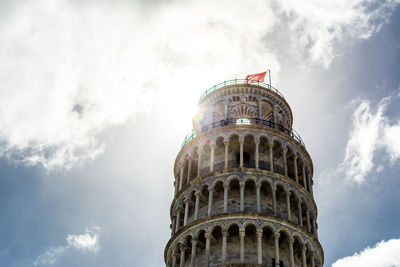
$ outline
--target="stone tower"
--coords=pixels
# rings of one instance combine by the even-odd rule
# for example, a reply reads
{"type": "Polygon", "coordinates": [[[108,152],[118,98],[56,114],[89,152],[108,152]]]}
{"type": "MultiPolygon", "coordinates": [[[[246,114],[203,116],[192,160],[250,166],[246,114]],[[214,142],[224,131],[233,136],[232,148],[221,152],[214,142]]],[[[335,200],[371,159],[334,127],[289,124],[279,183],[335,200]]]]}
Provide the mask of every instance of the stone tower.
{"type": "Polygon", "coordinates": [[[244,80],[235,79],[215,85],[202,95],[198,104],[199,112],[193,119],[194,130],[186,137],[174,164],[175,184],[175,191],[170,211],[172,235],[165,249],[164,257],[167,267],[206,266],[273,266],[300,266],[323,267],[324,257],[323,250],[318,240],[317,227],[317,207],[313,197],[313,164],[302,140],[292,128],[293,118],[291,108],[279,91],[265,83],[248,83],[244,80]]]}

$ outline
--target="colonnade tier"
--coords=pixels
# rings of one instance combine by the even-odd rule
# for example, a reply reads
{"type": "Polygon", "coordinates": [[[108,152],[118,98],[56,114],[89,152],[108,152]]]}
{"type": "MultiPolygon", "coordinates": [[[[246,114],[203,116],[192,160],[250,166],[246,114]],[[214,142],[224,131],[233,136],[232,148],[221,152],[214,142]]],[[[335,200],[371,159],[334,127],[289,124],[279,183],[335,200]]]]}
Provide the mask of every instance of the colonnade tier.
{"type": "Polygon", "coordinates": [[[258,266],[321,267],[324,260],[323,250],[318,240],[295,225],[280,220],[276,218],[256,215],[247,215],[245,219],[240,214],[228,214],[200,220],[184,227],[168,242],[164,254],[165,261],[168,267],[205,266],[225,266],[238,264],[244,264],[258,266]]]}
{"type": "MultiPolygon", "coordinates": [[[[282,95],[275,92],[263,86],[245,83],[240,84],[236,84],[224,86],[203,97],[199,102],[198,108],[200,113],[204,115],[203,120],[198,126],[213,120],[232,118],[252,118],[256,117],[260,119],[266,119],[273,118],[274,121],[279,122],[291,128],[293,121],[293,115],[290,107],[282,95]]],[[[194,118],[193,123],[196,130],[197,124],[194,118]]]]}
{"type": "Polygon", "coordinates": [[[188,186],[174,198],[170,210],[172,235],[177,232],[180,228],[190,223],[202,218],[213,215],[234,212],[250,212],[283,218],[304,228],[304,230],[317,236],[317,208],[313,199],[310,194],[297,186],[291,180],[272,173],[271,175],[257,174],[252,174],[239,172],[237,173],[223,174],[201,179],[188,186]]]}
{"type": "Polygon", "coordinates": [[[313,178],[312,180],[313,168],[311,159],[308,153],[304,147],[298,144],[289,136],[276,132],[272,129],[262,129],[262,132],[256,127],[252,125],[245,125],[238,129],[237,126],[223,130],[212,131],[198,138],[194,139],[183,147],[176,159],[174,168],[175,178],[175,195],[182,189],[184,185],[189,183],[197,177],[206,176],[214,172],[226,172],[241,168],[267,170],[281,174],[291,179],[304,188],[312,194],[313,178]]]}

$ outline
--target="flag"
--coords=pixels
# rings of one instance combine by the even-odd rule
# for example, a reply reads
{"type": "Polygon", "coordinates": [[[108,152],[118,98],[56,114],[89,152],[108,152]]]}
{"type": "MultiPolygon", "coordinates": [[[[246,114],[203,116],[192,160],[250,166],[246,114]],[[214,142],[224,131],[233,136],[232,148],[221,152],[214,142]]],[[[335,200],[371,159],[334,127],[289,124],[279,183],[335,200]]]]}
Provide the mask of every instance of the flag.
{"type": "Polygon", "coordinates": [[[246,76],[245,81],[248,83],[260,82],[264,82],[264,77],[265,79],[266,72],[262,72],[264,73],[252,74],[250,74],[246,76]]]}

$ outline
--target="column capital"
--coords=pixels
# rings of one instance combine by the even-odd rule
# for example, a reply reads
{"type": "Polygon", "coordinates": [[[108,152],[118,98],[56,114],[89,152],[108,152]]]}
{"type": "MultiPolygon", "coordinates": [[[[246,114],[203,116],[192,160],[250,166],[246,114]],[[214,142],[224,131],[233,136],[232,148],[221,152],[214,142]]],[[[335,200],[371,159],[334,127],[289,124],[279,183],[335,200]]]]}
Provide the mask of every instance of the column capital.
{"type": "Polygon", "coordinates": [[[222,232],[222,236],[227,237],[228,235],[229,234],[227,229],[223,229],[222,232]]]}
{"type": "Polygon", "coordinates": [[[286,153],[289,151],[287,150],[289,149],[286,148],[282,149],[283,154],[286,155],[286,153]]]}
{"type": "Polygon", "coordinates": [[[307,247],[304,243],[302,246],[302,251],[306,252],[307,248],[307,247]]]}
{"type": "Polygon", "coordinates": [[[292,191],[286,191],[286,195],[290,197],[292,193],[290,192],[292,191]]]}
{"type": "Polygon", "coordinates": [[[295,243],[295,238],[291,237],[289,237],[288,241],[290,245],[293,245],[294,241],[295,243]]]}
{"type": "Polygon", "coordinates": [[[277,189],[276,186],[272,186],[271,188],[272,192],[276,192],[277,189]]]}
{"type": "Polygon", "coordinates": [[[210,192],[214,192],[214,187],[208,187],[208,191],[210,192]]]}
{"type": "Polygon", "coordinates": [[[245,230],[239,230],[239,236],[243,236],[244,238],[245,234],[245,230]]]}
{"type": "Polygon", "coordinates": [[[224,189],[229,189],[229,185],[227,184],[223,184],[224,189]]]}
{"type": "Polygon", "coordinates": [[[302,198],[299,198],[298,201],[300,205],[301,205],[303,201],[302,198]]]}
{"type": "Polygon", "coordinates": [[[217,144],[211,144],[209,145],[211,149],[215,149],[216,145],[217,144]]]}
{"type": "Polygon", "coordinates": [[[263,230],[257,230],[257,236],[260,237],[261,235],[261,238],[263,234],[263,230]]]}
{"type": "Polygon", "coordinates": [[[256,187],[257,189],[261,188],[261,183],[256,183],[256,187]]]}
{"type": "Polygon", "coordinates": [[[187,249],[186,245],[181,245],[180,247],[180,251],[183,252],[187,249]]]}
{"type": "Polygon", "coordinates": [[[245,187],[245,183],[240,182],[240,184],[239,184],[241,188],[243,187],[244,188],[245,187]]]}
{"type": "Polygon", "coordinates": [[[281,238],[280,237],[280,233],[274,233],[274,237],[277,239],[281,238]]]}
{"type": "Polygon", "coordinates": [[[242,146],[244,143],[244,139],[239,139],[239,142],[242,146]]]}
{"type": "Polygon", "coordinates": [[[190,202],[191,201],[187,198],[184,198],[183,203],[185,204],[189,204],[190,202]]]}
{"type": "Polygon", "coordinates": [[[197,238],[193,238],[191,241],[192,246],[196,246],[198,242],[197,238]]]}
{"type": "Polygon", "coordinates": [[[206,239],[210,239],[211,237],[211,233],[210,232],[206,232],[205,235],[206,239]]]}
{"type": "Polygon", "coordinates": [[[225,146],[229,145],[229,141],[223,141],[223,142],[225,146]]]}
{"type": "Polygon", "coordinates": [[[269,148],[273,148],[274,144],[275,143],[269,143],[269,148]]]}
{"type": "Polygon", "coordinates": [[[259,146],[258,145],[260,144],[260,140],[258,139],[255,140],[255,145],[259,146]]]}

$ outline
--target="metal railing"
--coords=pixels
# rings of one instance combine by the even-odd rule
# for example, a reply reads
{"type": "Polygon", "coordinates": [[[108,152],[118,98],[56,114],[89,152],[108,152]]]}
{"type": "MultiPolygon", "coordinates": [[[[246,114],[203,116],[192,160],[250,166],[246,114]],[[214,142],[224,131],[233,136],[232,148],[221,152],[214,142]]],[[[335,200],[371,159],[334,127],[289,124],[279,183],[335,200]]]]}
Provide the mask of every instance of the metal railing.
{"type": "Polygon", "coordinates": [[[241,84],[252,84],[256,85],[261,86],[276,93],[283,98],[285,97],[276,89],[269,84],[262,82],[249,82],[249,80],[243,79],[234,79],[232,80],[228,80],[215,85],[212,87],[208,89],[201,95],[200,100],[201,100],[208,95],[218,89],[224,87],[228,85],[241,84]]]}
{"type": "Polygon", "coordinates": [[[294,139],[299,143],[304,146],[304,143],[300,136],[294,129],[290,130],[278,123],[272,122],[274,121],[265,120],[257,118],[249,118],[245,119],[231,119],[221,120],[202,127],[201,130],[202,133],[212,129],[214,128],[226,126],[231,125],[252,125],[250,124],[260,125],[276,129],[281,131],[287,134],[294,139]]]}
{"type": "MultiPolygon", "coordinates": [[[[249,118],[245,119],[229,119],[217,121],[205,126],[202,126],[201,131],[203,133],[217,127],[222,127],[230,125],[252,125],[250,124],[260,125],[268,127],[279,130],[285,133],[291,137],[297,142],[303,146],[305,145],[299,134],[293,129],[290,130],[278,123],[272,122],[274,121],[265,120],[257,118],[249,118]]],[[[185,137],[181,147],[183,147],[187,143],[196,137],[196,132],[192,129],[185,137]]]]}
{"type": "Polygon", "coordinates": [[[194,130],[192,129],[185,137],[183,142],[181,146],[182,147],[187,143],[196,137],[196,134],[194,130]]]}

